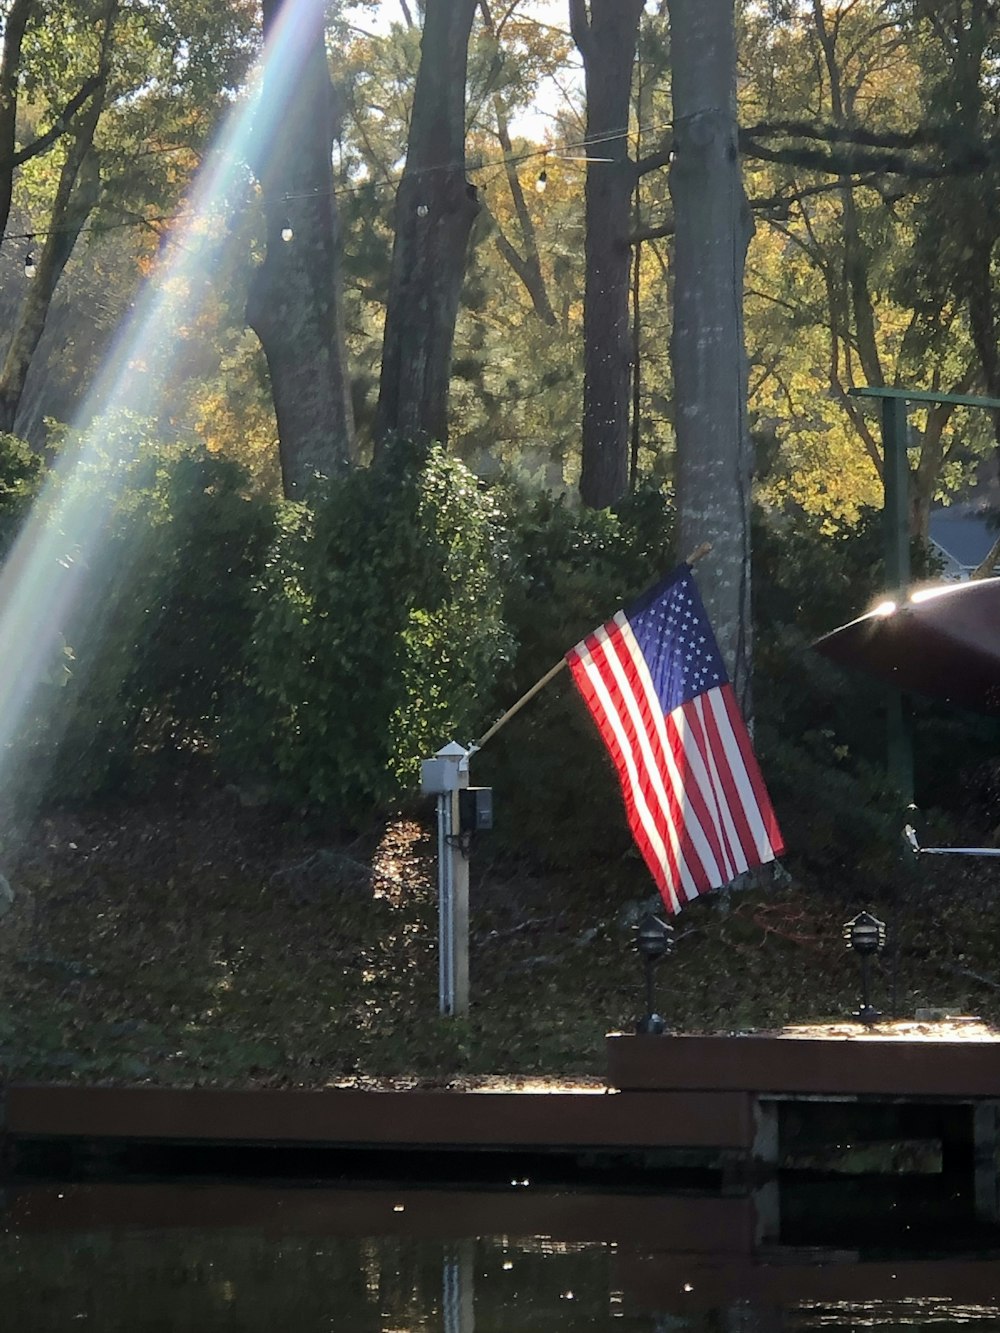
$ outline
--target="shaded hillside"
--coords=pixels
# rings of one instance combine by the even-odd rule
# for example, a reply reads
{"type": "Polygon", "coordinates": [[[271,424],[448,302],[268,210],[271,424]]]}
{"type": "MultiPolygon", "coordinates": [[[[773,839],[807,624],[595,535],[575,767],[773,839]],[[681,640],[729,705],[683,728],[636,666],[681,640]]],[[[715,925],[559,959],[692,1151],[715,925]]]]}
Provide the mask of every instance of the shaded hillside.
{"type": "MultiPolygon", "coordinates": [[[[601,1076],[604,1032],[631,1025],[641,1001],[640,967],[630,948],[629,918],[647,894],[648,882],[637,859],[576,875],[547,875],[493,861],[487,838],[476,848],[472,895],[472,1015],[467,1023],[437,1017],[436,926],[433,850],[427,829],[407,818],[346,846],[303,834],[277,813],[242,807],[235,792],[223,792],[188,801],[46,817],[8,853],[7,870],[17,897],[0,924],[0,1045],[7,1076],[14,1079],[320,1086],[334,1081],[409,1076],[431,1081],[493,1073],[601,1076]]],[[[662,1010],[684,1031],[735,1030],[843,1016],[857,1003],[857,964],[844,952],[840,924],[863,905],[890,917],[888,895],[844,884],[822,889],[791,884],[693,903],[677,920],[677,948],[658,978],[662,1010]]],[[[993,943],[1000,928],[1000,882],[983,861],[942,863],[904,893],[901,1015],[921,1006],[945,1006],[1000,1019],[1000,973],[993,943]]],[[[888,965],[881,965],[875,1002],[889,1008],[888,965]]]]}

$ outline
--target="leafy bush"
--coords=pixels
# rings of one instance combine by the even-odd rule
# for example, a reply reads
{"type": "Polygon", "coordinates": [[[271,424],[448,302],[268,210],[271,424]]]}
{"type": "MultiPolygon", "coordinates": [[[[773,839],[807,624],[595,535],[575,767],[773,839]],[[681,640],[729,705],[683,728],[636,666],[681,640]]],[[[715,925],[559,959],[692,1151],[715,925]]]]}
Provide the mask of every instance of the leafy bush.
{"type": "Polygon", "coordinates": [[[307,503],[285,506],[258,591],[258,609],[250,652],[253,701],[232,726],[230,759],[273,780],[279,794],[295,803],[331,807],[352,820],[414,786],[420,761],[450,739],[467,740],[488,711],[494,677],[511,650],[502,616],[502,589],[508,561],[496,504],[467,469],[436,446],[427,449],[400,442],[387,449],[378,463],[322,485],[307,503]]]}
{"type": "Polygon", "coordinates": [[[189,441],[166,445],[150,441],[148,423],[125,416],[107,425],[99,444],[90,443],[80,460],[43,496],[37,520],[54,555],[52,606],[63,606],[63,623],[53,626],[66,643],[67,670],[43,691],[25,734],[37,775],[47,774],[47,795],[78,800],[136,783],[141,768],[157,769],[205,746],[215,733],[224,702],[239,683],[252,614],[250,587],[260,567],[273,521],[269,504],[246,493],[243,469],[189,441]],[[84,520],[95,527],[90,548],[79,546],[84,520]]]}
{"type": "Polygon", "coordinates": [[[0,433],[0,558],[5,557],[9,551],[42,481],[44,471],[42,460],[25,442],[10,434],[0,433]]]}

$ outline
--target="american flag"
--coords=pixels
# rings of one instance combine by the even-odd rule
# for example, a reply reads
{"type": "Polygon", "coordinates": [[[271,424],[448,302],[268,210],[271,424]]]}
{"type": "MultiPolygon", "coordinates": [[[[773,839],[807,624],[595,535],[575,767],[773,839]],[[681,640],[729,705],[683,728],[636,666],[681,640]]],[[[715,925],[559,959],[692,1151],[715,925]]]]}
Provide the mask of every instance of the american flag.
{"type": "Polygon", "coordinates": [[[617,769],[632,833],[671,914],[696,896],[732,881],[741,872],[774,859],[784,850],[782,837],[737,703],[689,565],[681,565],[628,610],[621,612],[566,653],[571,674],[596,722],[617,769]]]}

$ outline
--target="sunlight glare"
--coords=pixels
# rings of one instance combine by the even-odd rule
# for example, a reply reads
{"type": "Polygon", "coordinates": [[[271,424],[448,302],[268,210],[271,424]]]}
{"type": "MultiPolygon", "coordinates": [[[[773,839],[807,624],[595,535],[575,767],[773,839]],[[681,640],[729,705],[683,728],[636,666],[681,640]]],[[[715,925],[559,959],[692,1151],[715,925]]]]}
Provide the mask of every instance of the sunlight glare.
{"type": "Polygon", "coordinates": [[[948,584],[929,586],[909,593],[909,601],[914,604],[919,604],[933,599],[954,591],[964,585],[960,583],[952,583],[948,584]]]}
{"type": "MultiPolygon", "coordinates": [[[[226,239],[228,216],[244,205],[251,174],[248,163],[251,140],[255,163],[272,149],[281,131],[286,95],[296,86],[310,24],[301,22],[303,11],[318,0],[293,0],[285,9],[268,40],[268,97],[261,98],[261,69],[256,69],[244,97],[233,106],[189,194],[182,219],[171,229],[164,255],[142,289],[77,417],[86,427],[78,445],[65,451],[55,464],[0,573],[0,791],[9,796],[15,792],[24,747],[18,744],[31,711],[44,705],[40,687],[65,670],[77,632],[101,610],[88,601],[106,554],[105,534],[122,487],[117,482],[97,496],[87,478],[108,442],[108,422],[120,413],[155,419],[170,413],[164,399],[165,373],[178,342],[179,329],[196,321],[201,299],[210,289],[226,239]]],[[[123,444],[119,461],[125,463],[132,444],[123,444]]],[[[127,578],[128,569],[117,569],[115,578],[127,578]]]]}

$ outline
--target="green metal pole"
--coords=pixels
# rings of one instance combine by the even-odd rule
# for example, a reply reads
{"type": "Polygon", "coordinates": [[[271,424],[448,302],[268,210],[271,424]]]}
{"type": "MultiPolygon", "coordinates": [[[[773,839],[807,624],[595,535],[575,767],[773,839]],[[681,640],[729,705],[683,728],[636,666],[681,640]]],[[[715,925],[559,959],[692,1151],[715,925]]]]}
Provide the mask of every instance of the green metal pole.
{"type": "MultiPolygon", "coordinates": [[[[883,515],[886,586],[888,595],[899,601],[905,600],[910,579],[909,505],[907,447],[907,404],[904,399],[885,397],[881,401],[882,417],[884,503],[883,515]]],[[[889,780],[901,796],[901,807],[909,806],[913,800],[913,743],[907,701],[897,689],[889,689],[887,708],[888,717],[887,756],[889,780]]]]}
{"type": "MultiPolygon", "coordinates": [[[[882,398],[883,473],[884,489],[883,532],[887,594],[901,605],[905,599],[910,581],[909,492],[907,449],[907,404],[904,399],[882,398]]],[[[887,691],[887,765],[889,782],[900,796],[900,813],[913,802],[914,769],[912,728],[907,696],[890,686],[887,691]]],[[[900,963],[901,959],[900,938],[902,915],[901,886],[896,878],[893,889],[891,942],[891,1009],[893,1020],[899,1017],[900,963]]]]}
{"type": "Polygon", "coordinates": [[[881,401],[882,419],[884,503],[883,515],[886,585],[890,595],[904,594],[910,582],[909,503],[909,483],[907,453],[907,404],[905,400],[885,398],[881,401]]]}

